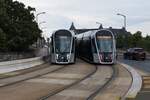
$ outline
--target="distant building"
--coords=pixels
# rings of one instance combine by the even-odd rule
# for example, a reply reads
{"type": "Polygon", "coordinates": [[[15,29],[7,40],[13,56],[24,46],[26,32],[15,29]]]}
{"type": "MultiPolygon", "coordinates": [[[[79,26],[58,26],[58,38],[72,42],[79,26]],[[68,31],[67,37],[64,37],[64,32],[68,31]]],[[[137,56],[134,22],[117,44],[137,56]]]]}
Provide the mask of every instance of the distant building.
{"type": "Polygon", "coordinates": [[[121,35],[122,36],[126,36],[124,37],[129,36],[131,35],[131,33],[127,31],[124,27],[120,29],[110,27],[108,28],[103,28],[103,27],[102,23],[99,27],[100,28],[86,29],[79,29],[75,28],[74,22],[73,24],[72,22],[70,29],[71,31],[72,29],[75,33],[76,34],[80,34],[88,31],[95,30],[104,29],[108,29],[112,31],[116,37],[116,38],[121,35]]]}

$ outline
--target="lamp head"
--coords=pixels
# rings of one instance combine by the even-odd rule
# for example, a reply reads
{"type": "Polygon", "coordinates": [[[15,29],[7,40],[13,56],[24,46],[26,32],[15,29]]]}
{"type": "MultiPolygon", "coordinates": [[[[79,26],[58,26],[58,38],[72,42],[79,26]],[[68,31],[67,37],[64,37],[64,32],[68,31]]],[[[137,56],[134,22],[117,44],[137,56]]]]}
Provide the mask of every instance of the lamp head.
{"type": "Polygon", "coordinates": [[[42,12],[42,14],[45,14],[47,12],[42,12]]]}

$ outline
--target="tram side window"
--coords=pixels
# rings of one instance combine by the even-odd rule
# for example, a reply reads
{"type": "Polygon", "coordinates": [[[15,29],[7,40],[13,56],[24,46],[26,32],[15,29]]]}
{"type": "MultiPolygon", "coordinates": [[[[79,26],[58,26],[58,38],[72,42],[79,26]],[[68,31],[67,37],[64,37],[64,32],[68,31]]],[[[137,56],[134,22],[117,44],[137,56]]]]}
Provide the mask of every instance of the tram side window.
{"type": "Polygon", "coordinates": [[[92,49],[93,53],[97,53],[96,49],[95,40],[93,37],[92,42],[92,49]]]}
{"type": "Polygon", "coordinates": [[[75,45],[76,44],[74,38],[73,40],[72,47],[72,51],[70,52],[74,53],[75,51],[74,47],[75,45]]]}

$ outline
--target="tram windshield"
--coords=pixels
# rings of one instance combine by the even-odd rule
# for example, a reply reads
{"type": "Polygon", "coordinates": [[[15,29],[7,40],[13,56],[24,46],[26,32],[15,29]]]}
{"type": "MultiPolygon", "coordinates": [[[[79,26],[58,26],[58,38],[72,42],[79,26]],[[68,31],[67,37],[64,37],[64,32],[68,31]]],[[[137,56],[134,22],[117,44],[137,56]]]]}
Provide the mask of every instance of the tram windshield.
{"type": "Polygon", "coordinates": [[[98,48],[100,52],[112,52],[113,46],[113,41],[111,36],[97,36],[97,42],[98,48]]]}
{"type": "Polygon", "coordinates": [[[71,37],[65,36],[60,36],[56,38],[55,43],[55,47],[56,53],[69,53],[70,52],[71,42],[71,37]]]}

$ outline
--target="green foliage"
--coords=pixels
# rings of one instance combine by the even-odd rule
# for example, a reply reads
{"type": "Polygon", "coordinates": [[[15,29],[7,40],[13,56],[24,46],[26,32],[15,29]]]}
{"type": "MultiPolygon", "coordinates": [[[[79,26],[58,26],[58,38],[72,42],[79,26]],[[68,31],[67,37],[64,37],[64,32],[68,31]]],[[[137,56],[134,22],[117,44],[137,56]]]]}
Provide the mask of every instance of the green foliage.
{"type": "Polygon", "coordinates": [[[150,36],[142,37],[142,32],[138,31],[137,32],[133,34],[130,36],[125,37],[123,36],[118,36],[117,41],[117,48],[122,48],[120,49],[126,48],[137,47],[141,47],[148,51],[150,51],[150,36]]]}
{"type": "MultiPolygon", "coordinates": [[[[35,8],[29,7],[25,7],[25,5],[24,4],[17,1],[10,0],[6,0],[2,2],[3,4],[5,6],[1,6],[0,7],[2,8],[6,10],[0,10],[0,26],[2,29],[4,31],[0,33],[5,39],[5,47],[8,47],[4,49],[6,49],[12,51],[22,51],[28,49],[29,46],[36,42],[39,37],[41,37],[41,30],[39,29],[37,24],[34,19],[35,19],[33,12],[34,10],[35,12],[35,8]],[[5,34],[1,34],[3,33],[5,34]]],[[[0,50],[3,49],[0,45],[0,50]]]]}
{"type": "Polygon", "coordinates": [[[143,40],[143,41],[142,44],[143,42],[142,46],[148,51],[150,51],[150,36],[146,36],[143,40]]]}
{"type": "Polygon", "coordinates": [[[142,40],[142,33],[139,31],[136,32],[136,33],[132,35],[132,41],[131,39],[132,46],[136,47],[140,46],[140,44],[142,40]]]}
{"type": "Polygon", "coordinates": [[[124,45],[125,41],[124,43],[125,39],[124,36],[120,35],[117,37],[117,48],[123,48],[124,46],[124,45]]]}
{"type": "Polygon", "coordinates": [[[130,45],[131,36],[129,35],[118,35],[116,39],[117,43],[117,48],[121,48],[124,49],[129,47],[130,46],[129,43],[130,45]]]}
{"type": "Polygon", "coordinates": [[[5,41],[6,43],[6,36],[2,29],[0,27],[0,51],[4,51],[6,47],[5,41]]]}

